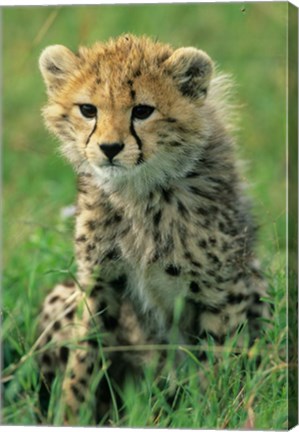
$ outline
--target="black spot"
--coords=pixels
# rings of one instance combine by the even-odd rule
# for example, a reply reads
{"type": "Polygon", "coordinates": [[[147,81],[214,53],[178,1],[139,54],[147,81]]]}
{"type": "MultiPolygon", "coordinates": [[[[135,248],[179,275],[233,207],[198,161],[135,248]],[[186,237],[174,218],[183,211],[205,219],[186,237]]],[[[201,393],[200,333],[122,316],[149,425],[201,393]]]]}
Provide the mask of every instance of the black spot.
{"type": "Polygon", "coordinates": [[[191,172],[187,173],[185,177],[188,178],[193,178],[198,176],[200,174],[196,171],[189,171],[191,172]]]}
{"type": "Polygon", "coordinates": [[[118,223],[122,221],[122,215],[117,213],[116,212],[111,221],[114,223],[118,223]]]}
{"type": "Polygon", "coordinates": [[[169,123],[175,123],[177,120],[174,118],[169,118],[171,117],[165,119],[165,121],[169,123]]]}
{"type": "Polygon", "coordinates": [[[63,363],[67,363],[68,358],[69,354],[69,348],[68,348],[64,346],[63,345],[60,349],[59,355],[60,359],[63,363]]]}
{"type": "Polygon", "coordinates": [[[208,359],[207,354],[205,351],[203,351],[197,354],[197,356],[198,360],[201,361],[206,361],[208,359]]]}
{"type": "Polygon", "coordinates": [[[181,141],[172,141],[169,143],[171,147],[179,147],[184,143],[181,141]]]}
{"type": "Polygon", "coordinates": [[[52,364],[52,360],[50,356],[47,354],[43,354],[42,358],[42,362],[45,364],[49,366],[52,364]]]}
{"type": "Polygon", "coordinates": [[[244,301],[248,300],[249,296],[244,294],[229,294],[227,298],[228,302],[231,304],[238,304],[244,301]]]}
{"type": "Polygon", "coordinates": [[[199,286],[196,282],[192,281],[190,284],[190,288],[191,292],[196,293],[198,293],[200,291],[200,287],[199,286]]]}
{"type": "Polygon", "coordinates": [[[203,216],[208,216],[209,214],[209,212],[204,208],[200,207],[196,209],[196,213],[199,214],[203,216]]]}
{"type": "Polygon", "coordinates": [[[134,71],[133,76],[135,78],[140,76],[141,74],[141,73],[140,69],[138,69],[134,71]]]}
{"type": "Polygon", "coordinates": [[[130,93],[132,100],[135,100],[136,94],[135,90],[131,89],[130,93]]]}
{"type": "Polygon", "coordinates": [[[43,377],[47,384],[51,384],[53,381],[55,377],[55,374],[52,372],[47,372],[43,374],[43,377]]]}
{"type": "Polygon", "coordinates": [[[153,222],[155,226],[158,226],[160,222],[162,214],[162,211],[160,210],[154,215],[153,220],[153,222]]]}
{"type": "Polygon", "coordinates": [[[192,265],[199,268],[202,268],[201,262],[200,264],[198,261],[194,260],[194,259],[189,251],[187,251],[186,253],[185,251],[184,257],[189,260],[192,265]]]}
{"type": "Polygon", "coordinates": [[[131,86],[133,85],[133,81],[132,80],[128,80],[127,83],[130,87],[131,86]]]}
{"type": "Polygon", "coordinates": [[[72,310],[65,315],[66,318],[70,320],[73,319],[74,313],[75,312],[74,309],[72,310]]]}
{"type": "Polygon", "coordinates": [[[91,375],[93,371],[94,367],[93,363],[92,363],[87,367],[86,371],[88,375],[91,375]]]}
{"type": "Polygon", "coordinates": [[[178,209],[181,215],[185,218],[188,216],[188,212],[186,208],[180,200],[177,200],[178,209]]]}
{"type": "Polygon", "coordinates": [[[72,371],[70,375],[70,379],[75,379],[76,377],[76,375],[74,371],[72,371]]]}
{"type": "Polygon", "coordinates": [[[85,242],[87,239],[85,235],[82,235],[78,237],[78,239],[77,237],[75,241],[78,242],[85,242]]]}
{"type": "Polygon", "coordinates": [[[84,378],[80,378],[79,381],[80,384],[85,387],[86,385],[87,387],[87,380],[84,378]]]}
{"type": "Polygon", "coordinates": [[[222,304],[217,306],[213,305],[203,305],[203,310],[209,311],[214,313],[212,314],[220,314],[222,312],[223,308],[225,305],[226,304],[222,304]]]}
{"type": "Polygon", "coordinates": [[[171,265],[169,266],[165,269],[165,271],[166,273],[172,276],[179,276],[181,272],[181,269],[178,267],[171,265]]]}
{"type": "Polygon", "coordinates": [[[116,328],[118,324],[118,320],[114,317],[110,315],[109,316],[107,312],[105,312],[100,316],[102,316],[103,322],[105,328],[110,331],[115,329],[116,328]]]}
{"type": "Polygon", "coordinates": [[[98,293],[102,290],[103,290],[103,286],[101,284],[97,283],[93,288],[90,293],[90,297],[92,298],[93,297],[97,297],[98,293]]]}
{"type": "Polygon", "coordinates": [[[51,304],[55,302],[61,298],[58,296],[54,296],[50,298],[48,302],[51,304]]]}
{"type": "Polygon", "coordinates": [[[61,328],[61,323],[58,321],[56,321],[53,326],[53,329],[57,331],[61,328]]]}
{"type": "Polygon", "coordinates": [[[216,275],[215,281],[218,283],[223,283],[227,282],[231,280],[230,278],[228,279],[223,278],[222,276],[218,275],[217,277],[216,275]]]}
{"type": "Polygon", "coordinates": [[[98,307],[99,312],[100,311],[103,311],[107,309],[107,307],[108,307],[106,302],[105,301],[101,301],[98,307]]]}
{"type": "Polygon", "coordinates": [[[117,279],[113,279],[113,280],[109,282],[113,289],[117,291],[121,291],[125,289],[126,287],[127,278],[124,274],[120,276],[117,279]]]}
{"type": "Polygon", "coordinates": [[[115,249],[114,249],[110,251],[106,254],[105,259],[114,260],[116,260],[120,258],[120,252],[115,249]]]}
{"type": "Polygon", "coordinates": [[[80,402],[84,402],[85,399],[83,394],[82,394],[78,388],[78,387],[73,384],[71,385],[71,389],[76,399],[80,402]]]}
{"type": "Polygon", "coordinates": [[[87,245],[86,248],[86,253],[88,253],[95,249],[96,247],[97,246],[93,243],[91,243],[87,245]]]}
{"type": "Polygon", "coordinates": [[[247,314],[247,317],[250,319],[256,319],[261,317],[260,313],[259,312],[255,312],[251,310],[249,310],[247,314]]]}
{"type": "Polygon", "coordinates": [[[225,335],[217,335],[213,333],[209,334],[212,336],[215,342],[219,345],[223,345],[225,341],[225,335]]]}
{"type": "Polygon", "coordinates": [[[253,301],[255,304],[259,304],[261,303],[260,296],[258,293],[254,293],[253,296],[253,301]]]}
{"type": "Polygon", "coordinates": [[[164,199],[167,203],[170,203],[172,195],[172,190],[170,189],[166,189],[162,188],[161,191],[162,195],[164,199]]]}
{"type": "Polygon", "coordinates": [[[88,193],[87,189],[84,188],[84,185],[80,184],[78,184],[77,187],[77,191],[83,194],[87,194],[88,193]]]}
{"type": "Polygon", "coordinates": [[[216,255],[211,253],[207,253],[207,258],[208,256],[209,260],[215,264],[220,264],[220,260],[219,259],[216,255]]]}
{"type": "MultiPolygon", "coordinates": [[[[87,342],[90,347],[94,348],[98,348],[98,341],[95,339],[88,339],[88,341],[87,342]]],[[[83,361],[83,363],[86,359],[86,356],[83,361]]]]}
{"type": "Polygon", "coordinates": [[[214,246],[215,245],[217,244],[217,241],[215,237],[209,237],[209,243],[214,246]]]}
{"type": "Polygon", "coordinates": [[[199,247],[203,248],[203,249],[207,247],[207,243],[206,240],[202,239],[203,240],[200,240],[198,244],[199,246],[199,247]]]}
{"type": "Polygon", "coordinates": [[[97,226],[97,225],[96,221],[93,221],[91,220],[86,222],[86,226],[91,230],[95,230],[97,226]]]}

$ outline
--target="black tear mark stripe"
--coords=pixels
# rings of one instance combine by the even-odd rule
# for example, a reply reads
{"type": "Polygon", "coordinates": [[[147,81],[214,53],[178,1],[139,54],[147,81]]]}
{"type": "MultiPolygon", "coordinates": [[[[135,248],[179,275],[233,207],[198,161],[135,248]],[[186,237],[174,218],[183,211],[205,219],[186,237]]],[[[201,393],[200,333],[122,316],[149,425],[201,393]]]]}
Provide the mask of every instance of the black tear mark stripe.
{"type": "Polygon", "coordinates": [[[143,145],[141,140],[139,136],[137,134],[134,127],[133,120],[131,120],[130,129],[131,134],[132,134],[135,139],[137,144],[140,151],[140,153],[139,157],[137,161],[137,165],[141,164],[143,161],[143,156],[142,149],[143,145]]]}
{"type": "Polygon", "coordinates": [[[136,141],[139,149],[141,150],[143,146],[142,142],[140,138],[137,134],[134,127],[133,122],[132,120],[130,127],[130,130],[136,141]]]}
{"type": "Polygon", "coordinates": [[[87,139],[86,143],[86,147],[88,145],[92,136],[96,130],[97,126],[97,119],[96,117],[94,126],[93,128],[87,139]]]}

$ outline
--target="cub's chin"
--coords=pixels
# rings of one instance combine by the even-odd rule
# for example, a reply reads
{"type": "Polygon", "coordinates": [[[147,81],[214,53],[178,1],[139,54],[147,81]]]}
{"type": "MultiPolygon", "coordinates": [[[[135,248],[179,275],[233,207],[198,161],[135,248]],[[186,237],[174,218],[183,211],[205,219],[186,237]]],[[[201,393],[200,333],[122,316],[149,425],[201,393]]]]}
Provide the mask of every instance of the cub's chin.
{"type": "Polygon", "coordinates": [[[100,181],[102,180],[105,182],[109,181],[109,180],[114,178],[123,176],[128,172],[128,168],[125,167],[120,165],[107,164],[99,166],[93,164],[92,167],[94,174],[95,178],[100,181]]]}

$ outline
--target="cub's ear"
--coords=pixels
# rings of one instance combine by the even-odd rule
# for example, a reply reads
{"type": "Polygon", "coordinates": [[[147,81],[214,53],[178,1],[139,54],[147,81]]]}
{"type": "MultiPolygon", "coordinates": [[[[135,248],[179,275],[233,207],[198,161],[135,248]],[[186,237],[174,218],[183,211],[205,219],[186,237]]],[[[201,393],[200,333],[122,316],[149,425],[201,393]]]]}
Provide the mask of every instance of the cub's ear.
{"type": "Polygon", "coordinates": [[[209,56],[203,51],[190,47],[177,49],[165,62],[165,66],[183,95],[195,99],[204,99],[207,93],[208,86],[213,72],[213,63],[209,56]]]}
{"type": "Polygon", "coordinates": [[[56,91],[60,86],[77,67],[77,59],[76,55],[67,48],[61,45],[54,45],[46,48],[42,53],[39,60],[39,66],[47,88],[49,96],[56,91]]]}

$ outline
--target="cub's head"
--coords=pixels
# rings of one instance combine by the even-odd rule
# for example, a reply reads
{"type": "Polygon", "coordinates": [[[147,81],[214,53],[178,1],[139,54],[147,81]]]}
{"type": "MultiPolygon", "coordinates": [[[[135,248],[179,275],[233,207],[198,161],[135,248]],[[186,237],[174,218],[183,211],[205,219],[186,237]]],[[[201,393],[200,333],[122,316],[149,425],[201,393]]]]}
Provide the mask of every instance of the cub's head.
{"type": "Polygon", "coordinates": [[[90,48],[82,48],[75,54],[65,47],[60,45],[50,46],[43,51],[40,58],[40,69],[46,85],[49,99],[44,114],[47,126],[59,137],[63,144],[62,151],[73,164],[78,172],[88,172],[106,181],[111,178],[144,172],[147,177],[163,177],[188,169],[200,147],[207,128],[204,112],[213,67],[210,58],[202,51],[192,48],[182,48],[174,50],[169,46],[153,42],[145,37],[139,38],[130,35],[126,35],[105,44],[97,44],[90,48]]]}

